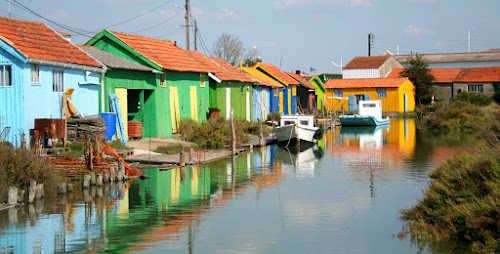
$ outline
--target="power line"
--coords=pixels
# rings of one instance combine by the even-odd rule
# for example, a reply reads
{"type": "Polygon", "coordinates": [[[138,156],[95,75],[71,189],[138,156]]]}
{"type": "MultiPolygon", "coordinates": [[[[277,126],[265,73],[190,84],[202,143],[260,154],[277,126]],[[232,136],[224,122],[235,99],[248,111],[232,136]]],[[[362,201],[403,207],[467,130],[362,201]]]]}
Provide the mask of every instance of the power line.
{"type": "MultiPolygon", "coordinates": [[[[13,2],[14,6],[15,6],[36,16],[53,24],[57,26],[65,29],[77,34],[90,38],[93,37],[86,34],[84,33],[92,33],[94,32],[87,31],[69,26],[61,24],[57,22],[53,21],[34,11],[20,3],[16,0],[10,0],[11,1],[13,2]],[[79,30],[83,32],[76,31],[79,30]]],[[[8,0],[6,0],[6,1],[10,1],[8,0]]]]}
{"type": "Polygon", "coordinates": [[[157,27],[169,21],[175,17],[181,12],[183,11],[181,10],[179,11],[172,16],[161,22],[155,25],[151,26],[147,28],[132,32],[130,33],[138,33],[152,29],[157,27]]]}
{"type": "Polygon", "coordinates": [[[104,29],[109,28],[123,24],[131,21],[144,16],[166,5],[174,1],[175,0],[170,0],[166,2],[146,12],[128,19],[125,20],[108,26],[104,29]]]}

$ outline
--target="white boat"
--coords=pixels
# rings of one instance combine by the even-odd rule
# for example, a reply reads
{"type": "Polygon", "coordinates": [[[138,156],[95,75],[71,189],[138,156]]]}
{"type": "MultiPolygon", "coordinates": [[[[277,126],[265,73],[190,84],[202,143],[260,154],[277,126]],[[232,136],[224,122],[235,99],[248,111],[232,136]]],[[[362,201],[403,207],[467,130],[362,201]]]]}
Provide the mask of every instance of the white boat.
{"type": "Polygon", "coordinates": [[[314,126],[314,116],[310,115],[281,115],[280,126],[275,128],[275,135],[278,143],[286,144],[290,144],[303,141],[313,143],[317,143],[317,140],[321,139],[323,134],[323,130],[319,128],[314,126]]]}
{"type": "Polygon", "coordinates": [[[374,126],[385,125],[390,124],[390,118],[382,118],[382,102],[373,100],[368,100],[364,101],[359,101],[359,114],[355,115],[340,115],[339,119],[342,126],[374,126]]]}

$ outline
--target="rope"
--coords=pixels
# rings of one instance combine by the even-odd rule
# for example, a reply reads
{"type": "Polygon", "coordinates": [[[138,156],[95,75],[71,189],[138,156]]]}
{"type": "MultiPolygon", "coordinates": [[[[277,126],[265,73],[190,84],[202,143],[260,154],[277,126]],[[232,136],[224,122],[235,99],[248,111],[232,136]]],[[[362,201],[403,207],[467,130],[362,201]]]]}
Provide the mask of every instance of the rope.
{"type": "Polygon", "coordinates": [[[292,126],[288,141],[287,145],[285,146],[288,147],[289,145],[292,137],[292,133],[295,126],[295,123],[291,125],[294,125],[292,126]]]}

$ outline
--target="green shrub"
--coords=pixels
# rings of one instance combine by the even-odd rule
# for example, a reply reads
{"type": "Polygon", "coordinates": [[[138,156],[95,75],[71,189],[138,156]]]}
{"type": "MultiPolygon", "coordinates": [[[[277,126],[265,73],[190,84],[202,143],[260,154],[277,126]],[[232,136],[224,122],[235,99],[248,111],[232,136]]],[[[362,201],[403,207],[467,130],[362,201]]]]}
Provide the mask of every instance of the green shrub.
{"type": "Polygon", "coordinates": [[[52,168],[46,158],[36,156],[30,151],[22,149],[15,149],[8,146],[0,146],[0,201],[6,199],[5,195],[7,194],[6,189],[10,185],[14,185],[20,188],[27,189],[31,178],[39,183],[45,183],[46,186],[56,186],[52,183],[57,179],[52,168]]]}
{"type": "Polygon", "coordinates": [[[492,100],[492,98],[484,95],[471,93],[464,92],[460,92],[456,97],[456,100],[468,102],[472,104],[484,106],[490,104],[492,100]]]}
{"type": "Polygon", "coordinates": [[[496,148],[473,155],[467,154],[461,154],[450,159],[431,174],[433,181],[430,187],[425,193],[424,198],[413,208],[402,211],[403,217],[407,222],[413,239],[421,243],[429,243],[437,245],[450,241],[467,244],[470,250],[476,252],[500,252],[500,244],[500,150],[498,145],[496,148]]]}
{"type": "MultiPolygon", "coordinates": [[[[183,135],[187,141],[195,143],[200,147],[204,147],[210,149],[220,149],[231,145],[232,136],[230,126],[230,121],[221,118],[217,119],[210,119],[201,123],[189,119],[181,120],[179,128],[179,133],[183,135]]],[[[244,143],[249,141],[251,135],[259,135],[261,123],[249,122],[242,120],[234,120],[235,128],[236,140],[238,144],[244,143]]],[[[272,130],[267,126],[263,125],[262,130],[264,135],[268,135],[272,130]]]]}
{"type": "Polygon", "coordinates": [[[281,118],[281,114],[278,112],[272,112],[268,115],[267,120],[268,121],[274,121],[279,123],[281,118]]]}

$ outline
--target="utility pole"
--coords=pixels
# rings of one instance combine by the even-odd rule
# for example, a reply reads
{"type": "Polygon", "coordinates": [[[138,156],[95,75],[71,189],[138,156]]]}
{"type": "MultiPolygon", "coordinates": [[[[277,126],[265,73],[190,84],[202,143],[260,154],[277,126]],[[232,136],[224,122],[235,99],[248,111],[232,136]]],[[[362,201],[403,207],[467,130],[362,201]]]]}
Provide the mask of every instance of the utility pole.
{"type": "Polygon", "coordinates": [[[195,19],[194,24],[194,50],[197,51],[197,37],[198,29],[197,22],[195,19]]]}
{"type": "Polygon", "coordinates": [[[189,16],[190,12],[189,7],[189,0],[186,0],[185,3],[185,17],[186,35],[186,50],[190,50],[190,46],[189,31],[189,26],[190,28],[189,21],[189,16]]]}
{"type": "Polygon", "coordinates": [[[368,36],[368,56],[371,56],[371,50],[373,46],[374,38],[374,37],[373,33],[369,33],[368,36]]]}

